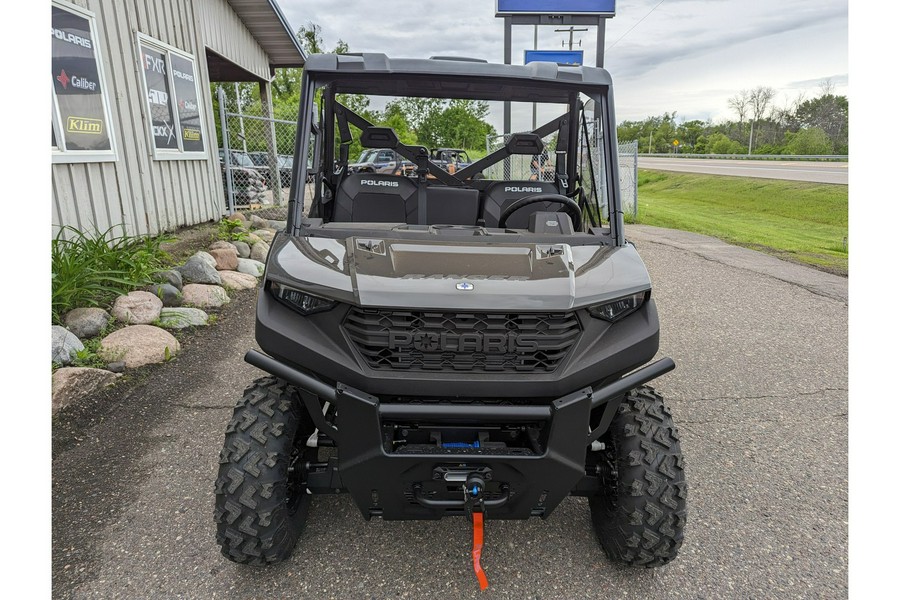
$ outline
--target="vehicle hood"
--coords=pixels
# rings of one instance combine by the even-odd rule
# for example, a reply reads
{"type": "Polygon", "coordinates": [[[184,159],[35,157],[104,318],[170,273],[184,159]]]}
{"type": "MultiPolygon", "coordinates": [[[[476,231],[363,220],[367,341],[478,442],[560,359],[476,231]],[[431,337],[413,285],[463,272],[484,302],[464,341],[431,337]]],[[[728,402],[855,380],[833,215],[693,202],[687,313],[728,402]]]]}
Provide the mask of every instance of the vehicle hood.
{"type": "Polygon", "coordinates": [[[281,233],[274,241],[267,267],[267,278],[323,296],[361,306],[429,309],[516,310],[566,310],[602,302],[650,288],[649,274],[633,246],[574,246],[567,244],[421,241],[350,237],[345,239],[288,236],[281,233]]]}

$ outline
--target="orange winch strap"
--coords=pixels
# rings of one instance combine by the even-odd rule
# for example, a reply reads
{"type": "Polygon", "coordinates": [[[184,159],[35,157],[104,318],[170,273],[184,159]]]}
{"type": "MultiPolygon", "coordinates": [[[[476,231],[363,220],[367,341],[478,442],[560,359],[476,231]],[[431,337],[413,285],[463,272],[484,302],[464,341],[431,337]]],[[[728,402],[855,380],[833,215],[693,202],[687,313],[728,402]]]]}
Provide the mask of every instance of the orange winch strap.
{"type": "Polygon", "coordinates": [[[485,590],[488,586],[488,581],[480,563],[481,553],[483,545],[483,513],[479,512],[472,512],[473,524],[473,549],[472,553],[474,569],[480,585],[481,590],[485,590]]]}

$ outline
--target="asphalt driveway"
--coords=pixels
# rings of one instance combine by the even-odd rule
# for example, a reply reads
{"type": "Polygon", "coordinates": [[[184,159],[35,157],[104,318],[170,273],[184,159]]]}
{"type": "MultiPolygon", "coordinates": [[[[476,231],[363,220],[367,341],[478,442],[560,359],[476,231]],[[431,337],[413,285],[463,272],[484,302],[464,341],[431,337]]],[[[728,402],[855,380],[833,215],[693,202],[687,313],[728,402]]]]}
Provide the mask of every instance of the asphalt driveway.
{"type": "Polygon", "coordinates": [[[214,540],[213,486],[224,427],[245,385],[263,373],[242,362],[243,352],[256,345],[253,339],[253,292],[245,292],[221,314],[217,325],[188,339],[180,356],[169,364],[148,368],[126,382],[54,420],[53,477],[53,592],[57,598],[604,598],[838,598],[847,597],[847,280],[694,234],[631,225],[627,230],[650,270],[662,326],[661,356],[672,356],[679,367],[654,384],[667,399],[681,432],[688,485],[688,519],[681,556],[668,566],[653,570],[616,567],[604,557],[592,530],[585,500],[568,498],[547,521],[488,522],[482,562],[492,587],[480,594],[470,562],[471,531],[466,520],[456,517],[436,522],[365,522],[347,496],[314,497],[307,529],[289,562],[263,570],[232,564],[221,556],[214,540]]]}

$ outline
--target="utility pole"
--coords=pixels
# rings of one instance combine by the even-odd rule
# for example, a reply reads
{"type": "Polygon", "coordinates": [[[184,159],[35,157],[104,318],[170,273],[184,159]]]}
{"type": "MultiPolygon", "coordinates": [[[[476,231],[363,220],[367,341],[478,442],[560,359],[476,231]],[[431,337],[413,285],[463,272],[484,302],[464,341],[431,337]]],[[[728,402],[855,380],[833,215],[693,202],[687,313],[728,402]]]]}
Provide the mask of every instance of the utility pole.
{"type": "MultiPolygon", "coordinates": [[[[564,29],[554,29],[555,32],[569,32],[569,41],[568,45],[570,52],[573,48],[574,42],[574,32],[584,32],[588,31],[588,28],[576,28],[573,26],[568,27],[570,28],[564,29]]],[[[578,44],[581,45],[581,40],[579,40],[578,44]]],[[[565,45],[565,41],[563,41],[563,48],[565,45]]]]}

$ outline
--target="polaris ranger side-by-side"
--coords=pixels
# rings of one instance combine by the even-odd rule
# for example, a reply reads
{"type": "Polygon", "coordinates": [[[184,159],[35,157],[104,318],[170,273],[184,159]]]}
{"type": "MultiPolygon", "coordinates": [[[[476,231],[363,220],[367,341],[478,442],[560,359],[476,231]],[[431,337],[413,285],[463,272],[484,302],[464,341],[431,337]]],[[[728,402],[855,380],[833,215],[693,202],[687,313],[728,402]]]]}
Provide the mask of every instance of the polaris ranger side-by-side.
{"type": "Polygon", "coordinates": [[[670,357],[651,362],[659,349],[659,324],[648,273],[634,246],[625,239],[619,186],[611,76],[604,69],[537,63],[517,67],[470,60],[388,58],[379,54],[310,56],[303,72],[300,114],[287,226],[273,241],[257,306],[256,337],[262,352],[249,350],[245,360],[271,374],[250,384],[227,427],[215,489],[217,537],[225,556],[237,562],[264,565],[287,559],[301,534],[312,494],[349,493],[365,519],[436,519],[446,516],[467,516],[474,531],[473,561],[483,589],[487,584],[480,562],[484,520],[547,518],[568,495],[587,497],[599,542],[611,560],[631,565],[660,566],[674,559],[683,540],[686,488],[678,433],[661,396],[645,384],[675,368],[670,357]],[[375,125],[339,102],[341,94],[540,103],[540,115],[553,115],[536,129],[509,135],[501,147],[451,174],[433,162],[428,148],[402,144],[392,129],[375,125]],[[366,148],[389,148],[415,165],[415,176],[348,172],[348,149],[355,138],[366,148]],[[553,164],[551,181],[529,180],[529,164],[544,154],[553,164]]]}

